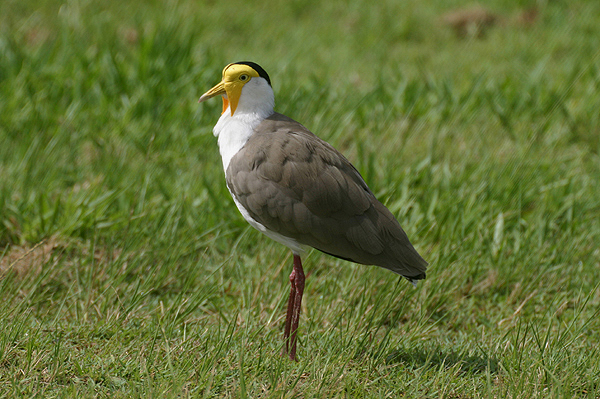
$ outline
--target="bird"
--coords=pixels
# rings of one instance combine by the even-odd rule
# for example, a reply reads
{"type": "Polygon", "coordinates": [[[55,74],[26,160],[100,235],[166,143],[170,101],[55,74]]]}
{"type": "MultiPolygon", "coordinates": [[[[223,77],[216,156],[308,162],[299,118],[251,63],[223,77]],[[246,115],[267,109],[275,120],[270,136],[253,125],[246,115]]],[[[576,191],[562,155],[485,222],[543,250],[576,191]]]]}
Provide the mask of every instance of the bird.
{"type": "Polygon", "coordinates": [[[288,247],[293,252],[293,266],[289,277],[290,287],[281,354],[297,362],[297,334],[305,281],[302,257],[310,247],[338,258],[360,264],[380,266],[402,276],[415,285],[418,280],[425,279],[428,264],[416,250],[393,214],[376,198],[359,172],[340,152],[295,120],[274,111],[274,93],[268,73],[255,62],[242,61],[229,64],[223,69],[221,81],[198,99],[200,103],[220,95],[223,102],[222,113],[213,129],[221,155],[227,187],[239,211],[250,225],[272,239],[288,247]]]}

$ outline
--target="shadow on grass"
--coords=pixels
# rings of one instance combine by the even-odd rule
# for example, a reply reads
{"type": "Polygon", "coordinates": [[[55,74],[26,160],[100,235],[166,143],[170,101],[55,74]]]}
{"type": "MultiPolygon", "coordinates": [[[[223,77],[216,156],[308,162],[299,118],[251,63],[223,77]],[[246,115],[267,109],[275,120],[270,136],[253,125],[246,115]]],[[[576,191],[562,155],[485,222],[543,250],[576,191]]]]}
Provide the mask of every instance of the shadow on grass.
{"type": "Polygon", "coordinates": [[[432,367],[439,368],[440,366],[446,369],[458,367],[462,373],[476,374],[488,371],[491,374],[496,374],[499,370],[499,361],[486,355],[480,356],[476,356],[453,352],[447,353],[440,348],[422,349],[424,348],[407,349],[403,349],[392,350],[387,356],[385,360],[387,364],[403,363],[408,366],[414,368],[432,367]]]}

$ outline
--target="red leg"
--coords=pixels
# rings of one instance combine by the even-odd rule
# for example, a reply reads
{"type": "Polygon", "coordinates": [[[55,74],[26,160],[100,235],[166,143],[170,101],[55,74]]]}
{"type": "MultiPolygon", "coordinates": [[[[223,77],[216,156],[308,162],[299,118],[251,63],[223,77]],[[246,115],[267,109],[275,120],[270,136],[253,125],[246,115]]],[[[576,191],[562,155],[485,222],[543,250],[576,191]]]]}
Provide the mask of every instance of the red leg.
{"type": "Polygon", "coordinates": [[[285,346],[282,349],[282,355],[288,354],[289,348],[289,343],[292,315],[293,312],[296,293],[295,282],[295,270],[293,270],[289,277],[290,282],[291,286],[291,289],[288,301],[287,311],[285,324],[284,335],[285,346]]]}
{"type": "Polygon", "coordinates": [[[293,275],[294,282],[292,284],[295,289],[295,298],[293,302],[293,309],[290,329],[291,335],[291,339],[289,357],[292,360],[296,360],[297,333],[301,308],[301,305],[305,282],[305,277],[300,256],[294,254],[294,265],[292,274],[290,277],[290,281],[293,275]]]}

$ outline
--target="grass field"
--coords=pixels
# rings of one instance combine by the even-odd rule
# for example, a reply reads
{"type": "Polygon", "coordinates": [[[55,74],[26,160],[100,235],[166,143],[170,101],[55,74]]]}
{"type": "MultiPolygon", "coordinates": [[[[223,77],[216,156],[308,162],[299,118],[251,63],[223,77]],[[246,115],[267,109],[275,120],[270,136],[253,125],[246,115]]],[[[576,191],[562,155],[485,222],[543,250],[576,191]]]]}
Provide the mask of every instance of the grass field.
{"type": "Polygon", "coordinates": [[[443,21],[444,14],[474,4],[463,0],[394,1],[226,1],[158,0],[135,3],[82,0],[1,0],[0,13],[0,397],[166,397],[596,398],[600,397],[600,113],[600,2],[593,0],[485,1],[498,23],[483,33],[459,37],[443,21]],[[239,59],[256,61],[270,73],[276,96],[276,110],[298,120],[344,153],[359,169],[379,199],[392,210],[430,266],[427,279],[416,288],[386,270],[356,265],[312,251],[304,263],[308,275],[300,327],[299,363],[279,357],[292,258],[289,250],[254,231],[240,216],[226,188],[216,141],[211,132],[220,112],[220,100],[197,104],[198,97],[219,81],[223,66],[239,59]],[[524,10],[537,5],[537,18],[521,19],[524,10]]]}

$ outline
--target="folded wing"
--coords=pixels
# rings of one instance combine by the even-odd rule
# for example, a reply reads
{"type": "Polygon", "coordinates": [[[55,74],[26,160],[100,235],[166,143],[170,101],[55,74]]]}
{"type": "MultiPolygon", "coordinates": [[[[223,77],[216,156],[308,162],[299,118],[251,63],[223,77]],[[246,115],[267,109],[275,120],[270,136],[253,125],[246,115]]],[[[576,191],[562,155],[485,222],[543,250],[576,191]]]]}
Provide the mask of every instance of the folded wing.
{"type": "Polygon", "coordinates": [[[254,219],[269,229],[331,255],[358,263],[381,266],[413,280],[424,279],[427,263],[417,252],[391,212],[376,199],[359,173],[343,155],[295,121],[280,114],[275,113],[261,123],[244,147],[232,158],[227,171],[227,183],[231,192],[254,219]]]}

